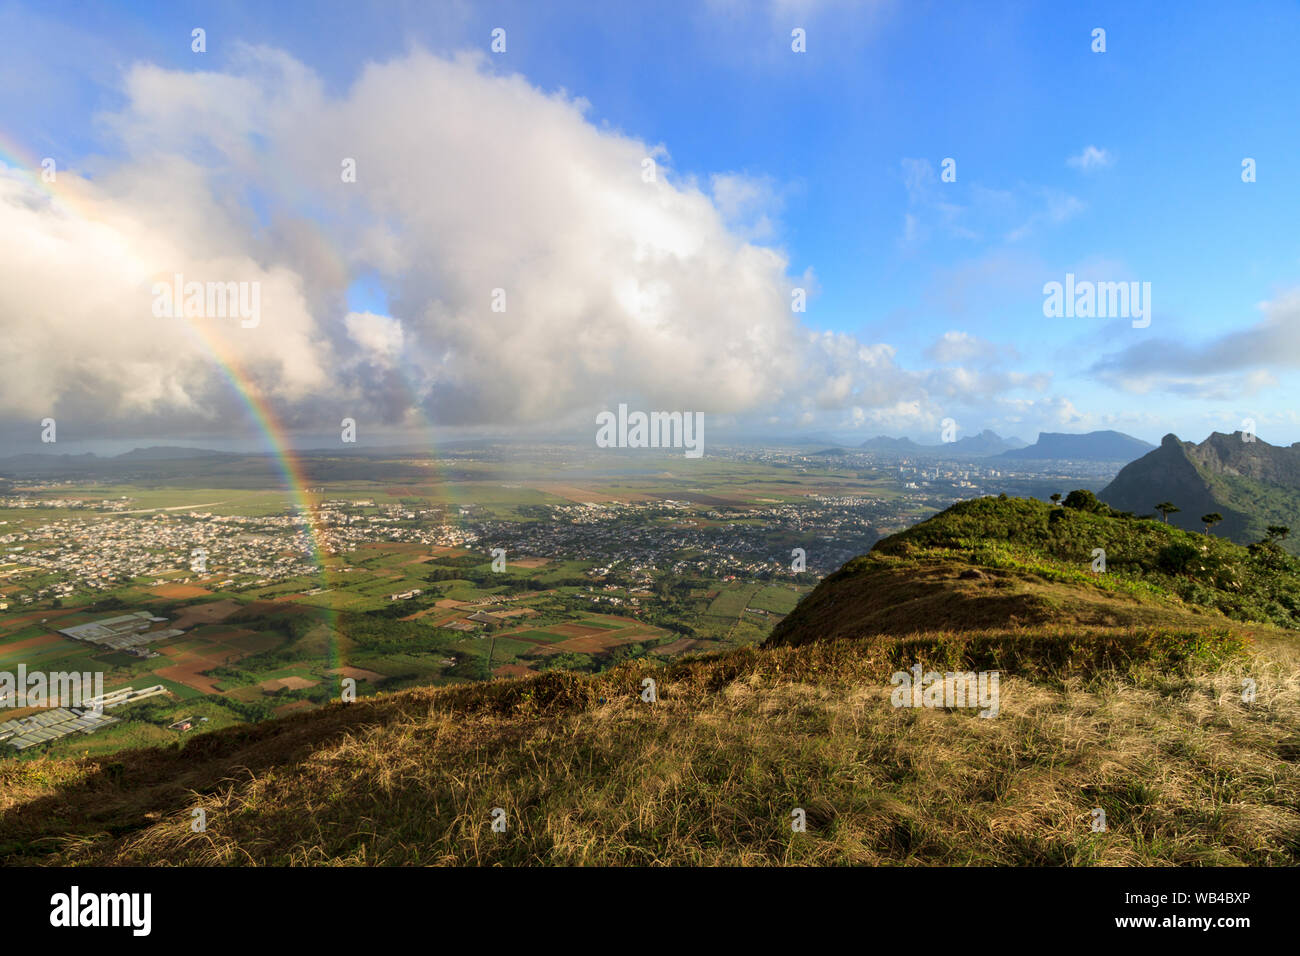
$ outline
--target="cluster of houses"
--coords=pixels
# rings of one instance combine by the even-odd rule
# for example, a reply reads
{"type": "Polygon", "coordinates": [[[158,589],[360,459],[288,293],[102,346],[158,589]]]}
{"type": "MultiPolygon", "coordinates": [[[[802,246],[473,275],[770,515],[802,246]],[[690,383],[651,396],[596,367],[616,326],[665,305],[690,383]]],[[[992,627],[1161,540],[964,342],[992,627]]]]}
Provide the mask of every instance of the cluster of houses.
{"type": "Polygon", "coordinates": [[[107,591],[140,579],[152,579],[156,584],[202,582],[219,587],[256,587],[316,572],[315,550],[337,555],[376,541],[414,542],[433,546],[465,546],[477,543],[477,533],[462,526],[446,524],[444,511],[339,499],[317,507],[308,517],[299,512],[265,516],[220,515],[199,511],[157,513],[149,516],[121,514],[105,517],[62,517],[35,528],[19,527],[0,533],[0,549],[23,563],[6,574],[12,581],[39,575],[41,583],[15,598],[22,603],[65,598],[79,591],[107,591]]]}

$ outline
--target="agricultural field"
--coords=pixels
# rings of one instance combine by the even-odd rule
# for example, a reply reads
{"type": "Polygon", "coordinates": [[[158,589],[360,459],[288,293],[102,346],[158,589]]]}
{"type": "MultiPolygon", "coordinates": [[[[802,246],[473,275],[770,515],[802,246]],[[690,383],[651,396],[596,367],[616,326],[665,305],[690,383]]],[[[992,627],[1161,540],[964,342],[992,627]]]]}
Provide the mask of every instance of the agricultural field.
{"type": "Polygon", "coordinates": [[[182,736],[316,707],[339,698],[349,678],[358,697],[413,686],[524,676],[559,667],[596,673],[636,655],[669,658],[762,640],[766,620],[748,620],[747,608],[788,609],[796,592],[792,587],[728,584],[715,593],[699,587],[682,611],[694,622],[677,631],[642,619],[652,591],[581,583],[592,562],[525,557],[500,575],[491,572],[491,560],[461,549],[432,550],[373,543],[346,555],[348,570],[317,577],[305,576],[258,588],[226,592],[206,582],[127,588],[100,602],[0,616],[0,669],[102,672],[106,691],[162,685],[169,694],[115,713],[121,722],[87,737],[66,738],[47,745],[43,751],[61,755],[102,754],[121,748],[165,744],[182,736]],[[144,645],[148,657],[95,647],[58,633],[58,629],[112,617],[130,610],[144,610],[161,619],[153,630],[178,629],[184,633],[144,645]],[[191,716],[207,717],[182,732],[168,727],[191,716]],[[411,597],[394,600],[392,595],[414,591],[411,597]]]}

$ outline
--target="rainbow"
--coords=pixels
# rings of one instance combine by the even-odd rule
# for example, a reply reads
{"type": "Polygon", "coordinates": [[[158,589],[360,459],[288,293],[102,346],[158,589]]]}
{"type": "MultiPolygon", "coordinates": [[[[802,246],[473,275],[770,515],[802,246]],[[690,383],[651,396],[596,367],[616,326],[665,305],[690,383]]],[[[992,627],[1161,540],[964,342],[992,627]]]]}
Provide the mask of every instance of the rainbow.
{"type": "MultiPolygon", "coordinates": [[[[279,422],[254,381],[246,374],[230,351],[224,348],[218,338],[205,330],[204,323],[187,320],[185,326],[208,353],[248,410],[270,449],[289,494],[292,505],[302,514],[306,528],[309,556],[319,572],[321,587],[328,587],[329,568],[325,560],[325,537],[310,496],[301,461],[292,452],[286,429],[279,422]]],[[[0,135],[0,175],[9,170],[15,171],[47,195],[55,206],[65,213],[89,221],[99,221],[92,204],[79,194],[74,184],[76,177],[56,175],[55,182],[48,182],[42,174],[41,160],[27,153],[11,139],[0,135]]],[[[337,623],[337,615],[332,602],[325,606],[326,622],[333,636],[330,642],[330,656],[334,665],[338,667],[342,659],[341,633],[337,623]]],[[[148,271],[142,262],[141,273],[148,271]]]]}

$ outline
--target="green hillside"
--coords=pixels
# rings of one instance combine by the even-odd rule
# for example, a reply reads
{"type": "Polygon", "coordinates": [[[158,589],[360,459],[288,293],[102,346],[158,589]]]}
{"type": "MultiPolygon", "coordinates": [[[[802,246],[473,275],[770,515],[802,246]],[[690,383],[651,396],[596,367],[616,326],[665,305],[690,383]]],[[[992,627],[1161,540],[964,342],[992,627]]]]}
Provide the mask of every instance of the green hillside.
{"type": "Polygon", "coordinates": [[[985,498],[959,503],[931,519],[878,542],[872,552],[851,561],[831,575],[780,624],[768,641],[774,645],[883,633],[903,634],[940,629],[1057,623],[1111,626],[1203,622],[1213,619],[1268,623],[1287,628],[1300,627],[1300,561],[1275,546],[1242,547],[1216,536],[1188,532],[1155,520],[1116,515],[1086,492],[1075,492],[1063,508],[1033,499],[985,498]],[[1096,548],[1105,551],[1105,572],[1093,572],[1096,548]]]}

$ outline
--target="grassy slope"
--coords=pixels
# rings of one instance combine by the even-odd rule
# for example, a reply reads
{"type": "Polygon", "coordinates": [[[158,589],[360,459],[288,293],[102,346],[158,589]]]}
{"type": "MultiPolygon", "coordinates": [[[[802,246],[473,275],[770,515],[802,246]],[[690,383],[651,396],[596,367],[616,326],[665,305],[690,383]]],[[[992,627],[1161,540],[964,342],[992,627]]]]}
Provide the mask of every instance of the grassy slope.
{"type": "Polygon", "coordinates": [[[1258,596],[1264,581],[1290,588],[1289,571],[1248,567],[1244,550],[1214,552],[1216,573],[1253,576],[1224,591],[1200,580],[1200,605],[1178,595],[1179,576],[1143,568],[1181,532],[1091,515],[1060,517],[1109,542],[1110,569],[1100,586],[1075,567],[1079,548],[1035,502],[970,502],[893,538],[826,581],[794,613],[822,639],[805,641],[783,626],[774,639],[796,645],[749,649],[657,667],[641,660],[593,677],[558,672],[516,681],[400,693],[262,724],[217,731],[175,747],[79,759],[0,763],[0,853],[11,862],[179,864],[310,863],[696,863],[1295,864],[1300,861],[1300,646],[1293,631],[1232,620],[1217,611],[1287,606],[1258,596]],[[966,710],[915,710],[890,707],[890,673],[916,662],[930,666],[1001,669],[1001,714],[987,721],[966,710]],[[637,697],[646,675],[657,680],[660,700],[651,706],[637,697]],[[508,832],[491,832],[491,808],[506,809],[508,832]],[[207,833],[190,832],[191,810],[207,810],[207,833]],[[807,811],[808,833],[791,832],[790,811],[807,811]],[[1091,832],[1091,810],[1106,809],[1108,832],[1091,832]],[[1258,684],[1256,700],[1241,701],[1246,677],[1258,684]]]}
{"type": "Polygon", "coordinates": [[[1275,550],[1253,552],[1218,537],[1187,532],[1155,520],[1127,519],[1054,506],[1035,500],[985,498],[959,503],[939,515],[879,542],[870,554],[854,559],[829,577],[776,628],[768,644],[786,644],[883,633],[904,634],[951,627],[1036,626],[1048,623],[1119,626],[1168,624],[1174,626],[1226,624],[1230,621],[1270,623],[1285,628],[1300,628],[1300,562],[1275,550]],[[1106,573],[1092,573],[1093,551],[1105,550],[1106,573]]]}

